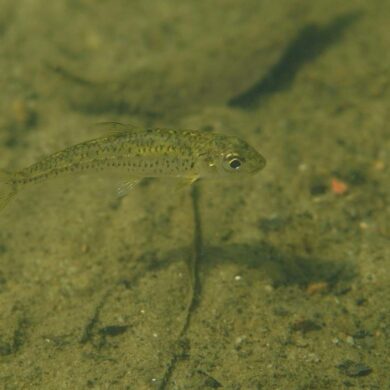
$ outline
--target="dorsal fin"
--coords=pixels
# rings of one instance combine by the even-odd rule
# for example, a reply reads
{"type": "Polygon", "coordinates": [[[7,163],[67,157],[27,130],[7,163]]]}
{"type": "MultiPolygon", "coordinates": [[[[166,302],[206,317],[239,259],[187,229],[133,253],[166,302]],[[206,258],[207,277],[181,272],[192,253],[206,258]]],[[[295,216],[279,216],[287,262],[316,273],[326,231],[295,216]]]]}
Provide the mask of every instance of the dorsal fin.
{"type": "Polygon", "coordinates": [[[121,135],[128,132],[133,132],[140,131],[140,128],[132,124],[125,124],[118,122],[100,122],[91,126],[91,128],[98,129],[99,129],[100,133],[102,133],[103,132],[105,136],[121,135]]]}

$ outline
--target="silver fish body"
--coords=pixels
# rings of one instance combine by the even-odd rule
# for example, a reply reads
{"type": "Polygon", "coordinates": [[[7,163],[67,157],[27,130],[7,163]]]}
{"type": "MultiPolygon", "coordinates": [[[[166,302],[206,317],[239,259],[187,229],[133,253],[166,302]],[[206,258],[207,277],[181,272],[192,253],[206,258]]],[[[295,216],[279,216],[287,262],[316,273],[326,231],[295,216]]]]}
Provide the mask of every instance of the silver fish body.
{"type": "Polygon", "coordinates": [[[231,177],[235,176],[253,174],[264,168],[266,160],[258,152],[244,141],[236,137],[190,130],[155,129],[150,130],[126,129],[115,131],[106,136],[87,141],[68,147],[63,150],[43,158],[37,162],[15,173],[0,173],[0,209],[6,205],[10,198],[22,187],[30,183],[39,182],[64,174],[108,170],[121,170],[128,178],[139,179],[146,177],[170,177],[183,178],[193,181],[205,177],[231,177]]]}

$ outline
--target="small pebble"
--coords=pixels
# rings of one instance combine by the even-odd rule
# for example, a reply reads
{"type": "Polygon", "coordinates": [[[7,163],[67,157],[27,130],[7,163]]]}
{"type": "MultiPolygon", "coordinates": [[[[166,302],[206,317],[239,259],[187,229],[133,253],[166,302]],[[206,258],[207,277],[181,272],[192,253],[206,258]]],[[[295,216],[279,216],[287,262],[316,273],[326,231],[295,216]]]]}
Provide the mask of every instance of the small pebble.
{"type": "Polygon", "coordinates": [[[89,248],[90,249],[88,245],[87,244],[83,244],[81,247],[81,251],[82,253],[86,253],[89,252],[89,248]]]}
{"type": "Polygon", "coordinates": [[[319,363],[321,360],[318,355],[317,355],[313,353],[309,353],[306,357],[306,359],[308,362],[319,363]]]}
{"type": "Polygon", "coordinates": [[[332,343],[336,345],[340,344],[340,339],[336,337],[332,339],[332,343]]]}
{"type": "Polygon", "coordinates": [[[347,183],[335,178],[334,177],[331,181],[331,190],[333,194],[337,195],[341,195],[345,194],[348,190],[348,186],[347,183]]]}
{"type": "Polygon", "coordinates": [[[301,172],[303,172],[307,171],[308,167],[307,164],[303,163],[302,163],[298,166],[298,170],[301,172]]]}
{"type": "Polygon", "coordinates": [[[314,196],[321,195],[326,193],[328,189],[328,186],[326,182],[325,178],[321,177],[315,177],[317,178],[313,178],[309,188],[310,190],[310,194],[314,196]]]}
{"type": "Polygon", "coordinates": [[[375,161],[374,162],[374,169],[378,171],[383,171],[385,167],[385,165],[383,161],[379,160],[375,161]]]}
{"type": "Polygon", "coordinates": [[[104,327],[100,329],[99,328],[99,333],[106,336],[117,336],[122,334],[126,332],[129,328],[129,326],[125,325],[112,325],[104,327]]]}
{"type": "Polygon", "coordinates": [[[310,295],[312,295],[325,292],[328,290],[329,286],[327,282],[313,282],[315,283],[310,283],[307,287],[306,292],[310,295]]]}
{"type": "Polygon", "coordinates": [[[304,320],[299,320],[295,322],[291,325],[291,330],[294,331],[299,331],[303,333],[306,333],[312,331],[316,331],[321,330],[322,326],[315,322],[311,320],[303,319],[304,320]]]}

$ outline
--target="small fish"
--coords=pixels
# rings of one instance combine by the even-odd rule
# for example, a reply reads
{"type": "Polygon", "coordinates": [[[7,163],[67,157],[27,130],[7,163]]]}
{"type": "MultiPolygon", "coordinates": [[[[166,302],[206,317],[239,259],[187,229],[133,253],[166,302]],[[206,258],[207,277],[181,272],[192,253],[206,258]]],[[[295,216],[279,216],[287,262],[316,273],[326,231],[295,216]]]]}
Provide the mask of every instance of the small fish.
{"type": "Polygon", "coordinates": [[[118,194],[122,196],[126,194],[136,182],[147,177],[171,177],[180,178],[189,183],[193,182],[200,178],[231,177],[244,176],[253,174],[263,169],[266,163],[264,157],[244,141],[236,137],[190,130],[179,130],[165,129],[143,130],[128,127],[124,125],[114,124],[115,129],[105,136],[77,144],[43,158],[37,162],[17,172],[11,173],[0,171],[0,210],[4,208],[19,190],[32,183],[42,182],[51,178],[65,174],[81,172],[107,171],[112,169],[122,172],[127,179],[118,187],[118,194]]]}

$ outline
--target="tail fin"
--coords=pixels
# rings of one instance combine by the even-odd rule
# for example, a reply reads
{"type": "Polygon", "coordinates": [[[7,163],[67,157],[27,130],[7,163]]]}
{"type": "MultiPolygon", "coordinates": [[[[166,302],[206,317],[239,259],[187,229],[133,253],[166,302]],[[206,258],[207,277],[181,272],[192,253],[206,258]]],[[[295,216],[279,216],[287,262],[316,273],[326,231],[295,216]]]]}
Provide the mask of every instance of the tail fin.
{"type": "Polygon", "coordinates": [[[4,171],[0,170],[0,212],[6,206],[11,199],[16,193],[17,192],[16,187],[12,181],[13,175],[4,171]]]}

